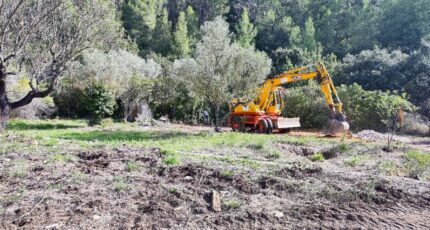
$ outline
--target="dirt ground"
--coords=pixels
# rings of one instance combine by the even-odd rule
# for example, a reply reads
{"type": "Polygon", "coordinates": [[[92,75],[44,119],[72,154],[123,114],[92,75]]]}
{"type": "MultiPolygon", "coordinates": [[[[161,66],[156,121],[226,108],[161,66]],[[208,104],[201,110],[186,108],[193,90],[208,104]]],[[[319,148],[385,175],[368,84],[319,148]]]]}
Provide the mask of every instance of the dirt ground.
{"type": "MultiPolygon", "coordinates": [[[[408,176],[390,176],[381,174],[375,165],[377,160],[398,159],[400,152],[386,153],[371,144],[366,147],[353,143],[360,138],[348,142],[355,151],[373,158],[354,167],[349,167],[343,163],[353,155],[326,157],[325,162],[312,162],[308,160],[309,155],[327,148],[323,145],[301,145],[293,143],[278,143],[274,147],[282,154],[278,164],[274,165],[274,160],[258,156],[255,149],[248,147],[237,151],[237,156],[246,155],[241,162],[256,161],[260,167],[250,164],[233,164],[215,159],[227,151],[234,151],[224,146],[204,149],[198,154],[211,154],[208,159],[185,157],[180,165],[169,165],[165,163],[166,156],[161,149],[153,147],[140,147],[124,144],[112,148],[104,147],[89,150],[59,146],[67,151],[69,158],[56,160],[43,151],[25,152],[7,152],[0,156],[0,194],[3,207],[0,217],[0,229],[218,229],[370,229],[427,229],[430,225],[430,181],[414,179],[408,176]],[[24,175],[10,175],[12,167],[19,167],[19,159],[27,159],[24,168],[29,171],[24,175]],[[220,194],[222,210],[218,212],[213,210],[211,201],[213,190],[220,194]]],[[[174,126],[186,132],[207,132],[208,128],[198,127],[174,126]]],[[[319,135],[303,131],[289,134],[294,136],[319,135]]],[[[12,139],[21,137],[8,136],[12,139]]]]}

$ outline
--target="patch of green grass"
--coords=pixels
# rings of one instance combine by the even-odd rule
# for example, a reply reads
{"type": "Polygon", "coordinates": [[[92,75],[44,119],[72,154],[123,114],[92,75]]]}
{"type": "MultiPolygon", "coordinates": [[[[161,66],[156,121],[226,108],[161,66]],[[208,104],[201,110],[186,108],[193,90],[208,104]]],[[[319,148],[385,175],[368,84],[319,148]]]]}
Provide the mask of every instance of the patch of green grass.
{"type": "Polygon", "coordinates": [[[225,209],[230,210],[234,210],[238,209],[242,206],[242,202],[239,200],[235,198],[233,198],[228,200],[227,200],[223,202],[223,207],[224,205],[225,209]]]}
{"type": "Polygon", "coordinates": [[[224,178],[229,179],[233,178],[234,174],[235,175],[233,170],[223,170],[221,174],[224,178]]]}
{"type": "Polygon", "coordinates": [[[128,172],[136,171],[139,170],[141,165],[138,162],[130,161],[126,163],[125,170],[128,172]]]}
{"type": "Polygon", "coordinates": [[[362,163],[364,160],[363,156],[355,156],[353,157],[352,157],[344,161],[345,164],[349,166],[354,167],[362,163]]]}
{"type": "Polygon", "coordinates": [[[33,120],[15,119],[11,119],[8,123],[7,130],[48,130],[63,129],[67,129],[78,128],[86,126],[84,121],[82,120],[33,120]]]}
{"type": "Polygon", "coordinates": [[[9,170],[9,176],[14,177],[23,177],[27,176],[29,169],[29,168],[28,164],[26,160],[20,159],[22,160],[17,160],[12,162],[12,166],[9,170]]]}
{"type": "Polygon", "coordinates": [[[274,149],[270,151],[269,151],[267,155],[265,156],[266,158],[275,159],[279,159],[281,156],[281,152],[279,150],[275,149],[274,149]]]}
{"type": "Polygon", "coordinates": [[[51,163],[52,162],[65,163],[73,161],[74,158],[75,157],[69,154],[63,154],[57,153],[50,156],[51,163]]]}
{"type": "Polygon", "coordinates": [[[311,159],[310,160],[314,162],[319,161],[321,162],[325,160],[325,159],[322,153],[321,152],[317,152],[307,158],[311,159]]]}
{"type": "Polygon", "coordinates": [[[349,151],[351,148],[346,142],[344,142],[340,143],[337,147],[337,148],[339,151],[344,153],[345,152],[349,151]]]}
{"type": "Polygon", "coordinates": [[[391,175],[390,176],[401,174],[399,173],[403,170],[402,169],[395,161],[385,161],[383,162],[379,162],[378,167],[379,171],[387,175],[391,175]]]}
{"type": "Polygon", "coordinates": [[[409,177],[420,179],[428,180],[430,177],[430,153],[425,153],[421,151],[415,150],[409,150],[404,156],[406,160],[405,165],[405,167],[409,173],[409,177]]]}
{"type": "Polygon", "coordinates": [[[257,161],[249,159],[241,159],[240,162],[240,164],[256,169],[260,166],[260,163],[257,161]]]}
{"type": "Polygon", "coordinates": [[[163,157],[163,162],[168,165],[180,165],[182,163],[180,159],[177,155],[169,155],[164,158],[163,157]]]}
{"type": "Polygon", "coordinates": [[[114,180],[113,187],[114,185],[114,190],[117,192],[121,192],[125,190],[129,189],[129,185],[126,183],[122,177],[115,177],[114,180]]]}
{"type": "Polygon", "coordinates": [[[409,150],[405,155],[405,157],[408,163],[414,165],[421,168],[425,168],[429,169],[430,167],[430,153],[425,153],[421,151],[415,150],[409,150]]]}

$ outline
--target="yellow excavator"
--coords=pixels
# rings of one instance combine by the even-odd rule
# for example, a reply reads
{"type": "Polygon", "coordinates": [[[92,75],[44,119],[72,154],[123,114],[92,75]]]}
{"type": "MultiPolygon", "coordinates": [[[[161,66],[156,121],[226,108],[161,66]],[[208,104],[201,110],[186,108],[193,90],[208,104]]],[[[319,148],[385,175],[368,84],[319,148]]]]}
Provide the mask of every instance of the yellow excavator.
{"type": "Polygon", "coordinates": [[[300,118],[284,118],[281,114],[285,106],[284,97],[285,85],[296,82],[312,79],[316,79],[319,83],[327,104],[330,110],[331,120],[327,134],[333,136],[339,135],[339,134],[349,130],[349,125],[346,121],[346,117],[343,113],[342,104],[339,98],[330,75],[322,61],[317,64],[303,67],[294,68],[272,78],[266,80],[262,85],[257,96],[252,101],[241,98],[236,98],[231,101],[230,106],[229,126],[234,130],[243,131],[250,129],[260,133],[271,133],[275,130],[282,133],[287,131],[293,128],[300,127],[300,118]]]}

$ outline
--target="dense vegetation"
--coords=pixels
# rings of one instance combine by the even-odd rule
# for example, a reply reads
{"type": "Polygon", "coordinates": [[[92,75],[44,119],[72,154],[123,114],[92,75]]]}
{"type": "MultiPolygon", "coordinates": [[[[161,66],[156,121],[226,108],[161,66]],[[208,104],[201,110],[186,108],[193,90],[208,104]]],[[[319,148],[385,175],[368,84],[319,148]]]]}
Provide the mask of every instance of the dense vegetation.
{"type": "MultiPolygon", "coordinates": [[[[67,72],[54,96],[59,116],[80,117],[90,114],[102,116],[128,117],[137,103],[147,102],[157,117],[167,114],[173,120],[188,122],[198,122],[202,110],[209,110],[222,118],[227,111],[226,102],[233,96],[250,96],[252,91],[266,75],[277,74],[291,67],[306,65],[322,60],[329,67],[336,85],[345,84],[340,90],[355,128],[379,128],[382,117],[373,116],[370,123],[361,124],[370,118],[364,111],[388,111],[401,104],[428,117],[430,104],[430,4],[430,0],[332,0],[326,1],[276,0],[116,0],[114,20],[121,27],[117,31],[123,32],[123,40],[115,47],[121,50],[108,52],[93,50],[81,54],[67,72]],[[97,94],[106,108],[99,108],[98,103],[85,101],[93,85],[98,90],[97,94]],[[355,104],[366,98],[375,102],[355,104]],[[100,93],[106,89],[110,93],[100,93]],[[392,100],[401,100],[397,104],[392,100]]],[[[310,114],[309,110],[322,107],[308,103],[309,92],[317,90],[315,85],[301,84],[291,91],[292,99],[301,103],[290,103],[285,114],[293,116],[310,114]]],[[[304,119],[305,126],[321,126],[320,122],[313,119],[304,119]]]]}

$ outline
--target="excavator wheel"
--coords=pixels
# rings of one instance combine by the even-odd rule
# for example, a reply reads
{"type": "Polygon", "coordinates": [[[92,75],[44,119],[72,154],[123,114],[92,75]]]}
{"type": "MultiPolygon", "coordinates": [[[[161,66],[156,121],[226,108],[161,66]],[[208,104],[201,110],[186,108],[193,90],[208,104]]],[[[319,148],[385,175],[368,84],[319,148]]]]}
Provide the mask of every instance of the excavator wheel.
{"type": "Polygon", "coordinates": [[[273,128],[273,123],[271,119],[269,118],[264,119],[267,121],[268,127],[266,131],[266,134],[268,134],[272,133],[274,126],[273,128]]]}
{"type": "Polygon", "coordinates": [[[242,122],[240,117],[239,116],[235,116],[231,118],[231,123],[230,125],[234,132],[235,131],[243,131],[244,129],[244,124],[242,122]]]}
{"type": "Polygon", "coordinates": [[[257,125],[256,132],[261,134],[266,133],[267,133],[268,127],[268,125],[267,120],[263,119],[261,119],[258,123],[257,125]]]}

